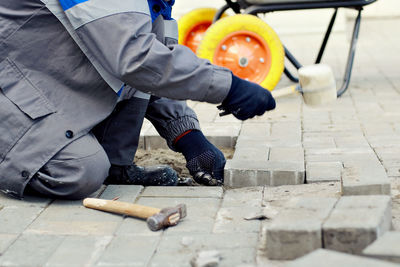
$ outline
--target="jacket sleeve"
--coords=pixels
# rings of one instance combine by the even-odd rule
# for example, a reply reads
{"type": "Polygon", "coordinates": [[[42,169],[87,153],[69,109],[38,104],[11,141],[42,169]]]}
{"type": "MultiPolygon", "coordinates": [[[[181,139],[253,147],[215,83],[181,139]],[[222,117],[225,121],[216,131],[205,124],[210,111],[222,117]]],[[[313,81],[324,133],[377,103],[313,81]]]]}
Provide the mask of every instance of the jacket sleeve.
{"type": "Polygon", "coordinates": [[[191,50],[181,45],[163,45],[152,32],[152,23],[147,0],[137,0],[133,1],[121,0],[59,0],[66,15],[78,36],[90,52],[103,67],[110,73],[127,84],[144,92],[179,100],[188,99],[213,103],[220,103],[226,96],[231,86],[231,75],[229,70],[213,65],[209,61],[197,58],[191,50]]]}
{"type": "Polygon", "coordinates": [[[197,117],[195,113],[191,108],[187,106],[186,101],[182,101],[174,100],[152,96],[150,99],[148,107],[146,113],[146,117],[154,126],[158,132],[166,141],[169,147],[174,151],[174,147],[173,143],[176,138],[183,133],[189,130],[194,130],[192,129],[200,130],[200,126],[197,117]]]}

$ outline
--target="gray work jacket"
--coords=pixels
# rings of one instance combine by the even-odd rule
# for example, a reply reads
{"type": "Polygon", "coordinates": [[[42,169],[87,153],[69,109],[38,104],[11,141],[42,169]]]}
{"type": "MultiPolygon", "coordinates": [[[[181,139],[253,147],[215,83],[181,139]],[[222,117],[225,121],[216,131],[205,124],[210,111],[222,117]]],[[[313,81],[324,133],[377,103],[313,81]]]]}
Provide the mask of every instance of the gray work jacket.
{"type": "Polygon", "coordinates": [[[187,99],[219,103],[226,97],[231,83],[231,75],[229,70],[212,65],[208,61],[199,59],[188,49],[179,45],[166,46],[156,39],[151,32],[152,25],[147,0],[113,0],[59,1],[69,3],[82,2],[71,6],[60,5],[57,0],[0,0],[0,191],[21,198],[25,186],[36,172],[43,166],[62,148],[89,131],[112,112],[118,99],[117,93],[123,84],[141,91],[159,96],[182,100],[187,99]]]}

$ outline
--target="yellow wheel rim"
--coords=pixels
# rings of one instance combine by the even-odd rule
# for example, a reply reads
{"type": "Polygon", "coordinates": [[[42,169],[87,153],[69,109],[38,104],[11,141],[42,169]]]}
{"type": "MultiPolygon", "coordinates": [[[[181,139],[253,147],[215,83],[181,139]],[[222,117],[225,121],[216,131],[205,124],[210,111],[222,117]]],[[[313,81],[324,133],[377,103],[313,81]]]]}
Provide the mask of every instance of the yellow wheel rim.
{"type": "Polygon", "coordinates": [[[269,90],[273,90],[279,81],[284,69],[284,50],[279,38],[270,26],[256,16],[248,15],[236,15],[234,16],[225,18],[218,21],[208,29],[197,51],[198,56],[209,60],[213,63],[231,69],[234,74],[240,77],[257,83],[269,90]]]}
{"type": "MultiPolygon", "coordinates": [[[[192,11],[186,14],[180,18],[178,22],[179,36],[179,43],[188,47],[195,53],[202,40],[205,33],[212,23],[214,17],[218,9],[210,8],[200,8],[192,11]]],[[[223,17],[227,15],[224,14],[223,17]]]]}

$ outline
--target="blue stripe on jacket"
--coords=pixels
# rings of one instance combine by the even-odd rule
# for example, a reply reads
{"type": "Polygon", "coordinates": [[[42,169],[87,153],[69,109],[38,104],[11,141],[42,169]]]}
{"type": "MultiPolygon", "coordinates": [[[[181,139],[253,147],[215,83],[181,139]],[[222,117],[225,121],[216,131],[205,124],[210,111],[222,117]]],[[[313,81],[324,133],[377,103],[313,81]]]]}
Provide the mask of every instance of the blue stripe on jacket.
{"type": "Polygon", "coordinates": [[[65,11],[73,7],[78,4],[88,1],[90,0],[59,0],[60,3],[64,11],[65,11]]]}

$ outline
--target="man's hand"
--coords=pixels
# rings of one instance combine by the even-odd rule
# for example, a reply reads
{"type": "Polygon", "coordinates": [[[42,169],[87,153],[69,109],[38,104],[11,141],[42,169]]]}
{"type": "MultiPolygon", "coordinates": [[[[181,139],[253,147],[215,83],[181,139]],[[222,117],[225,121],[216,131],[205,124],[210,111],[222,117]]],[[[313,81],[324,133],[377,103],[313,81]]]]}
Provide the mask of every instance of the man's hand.
{"type": "Polygon", "coordinates": [[[227,114],[231,113],[237,118],[241,120],[245,120],[253,117],[257,115],[263,115],[266,111],[274,109],[276,104],[274,99],[270,92],[257,84],[241,79],[236,76],[232,74],[232,83],[231,88],[226,98],[218,108],[223,109],[227,114]]]}
{"type": "Polygon", "coordinates": [[[179,136],[175,142],[176,149],[184,155],[187,162],[186,166],[196,182],[206,185],[222,185],[223,183],[224,168],[226,161],[222,152],[207,140],[201,131],[195,130],[191,130],[180,137],[179,136]]]}

